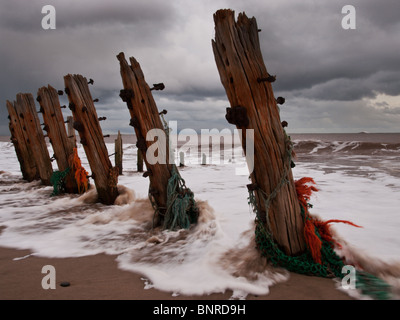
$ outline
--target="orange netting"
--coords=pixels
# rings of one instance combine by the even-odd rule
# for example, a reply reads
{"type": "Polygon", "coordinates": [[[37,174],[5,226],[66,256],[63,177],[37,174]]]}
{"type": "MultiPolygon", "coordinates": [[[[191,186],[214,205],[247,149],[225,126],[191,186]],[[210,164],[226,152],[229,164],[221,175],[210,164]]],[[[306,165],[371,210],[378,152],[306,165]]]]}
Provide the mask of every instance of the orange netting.
{"type": "Polygon", "coordinates": [[[73,154],[70,156],[69,161],[70,168],[75,172],[74,176],[77,184],[78,190],[79,193],[86,192],[88,188],[88,174],[86,170],[82,167],[81,162],[81,161],[78,155],[77,148],[73,148],[73,154]]]}
{"type": "Polygon", "coordinates": [[[340,248],[341,246],[338,242],[334,240],[329,223],[345,223],[357,227],[361,227],[349,221],[333,219],[326,221],[321,221],[316,218],[311,216],[308,210],[310,206],[308,202],[313,192],[318,191],[312,178],[309,177],[305,177],[295,181],[295,183],[298,199],[304,211],[304,235],[307,246],[310,251],[314,261],[321,264],[321,256],[322,240],[326,240],[330,243],[334,244],[340,248]]]}

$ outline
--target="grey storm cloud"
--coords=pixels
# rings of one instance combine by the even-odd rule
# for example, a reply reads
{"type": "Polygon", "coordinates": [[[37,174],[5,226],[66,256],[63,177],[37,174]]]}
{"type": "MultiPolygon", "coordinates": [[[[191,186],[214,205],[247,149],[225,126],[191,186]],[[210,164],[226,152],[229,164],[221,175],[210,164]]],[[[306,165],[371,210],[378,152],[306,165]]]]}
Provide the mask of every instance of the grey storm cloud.
{"type": "Polygon", "coordinates": [[[173,13],[172,7],[169,1],[158,0],[146,1],[126,1],[122,0],[108,1],[97,1],[93,0],[81,1],[74,0],[64,1],[42,1],[34,0],[26,1],[16,0],[12,1],[4,0],[1,3],[2,9],[0,13],[0,27],[19,31],[32,32],[38,27],[38,21],[40,22],[45,14],[42,14],[42,7],[49,4],[53,5],[56,10],[57,29],[70,28],[81,28],[87,26],[91,26],[111,24],[132,25],[147,28],[151,33],[151,25],[158,27],[168,24],[173,13]]]}
{"type": "Polygon", "coordinates": [[[354,126],[361,129],[363,118],[366,126],[371,127],[373,120],[376,131],[390,124],[392,131],[399,131],[394,120],[399,120],[397,109],[392,106],[370,107],[364,99],[372,99],[379,94],[400,96],[400,43],[398,35],[400,31],[400,3],[396,0],[354,0],[350,3],[356,7],[357,30],[343,30],[341,8],[348,3],[344,1],[278,0],[274,1],[246,0],[150,0],[80,1],[0,0],[0,104],[0,134],[8,135],[6,100],[14,100],[17,92],[30,92],[35,95],[39,87],[49,84],[63,90],[63,76],[69,73],[78,73],[95,80],[95,85],[91,88],[93,97],[101,99],[96,105],[99,114],[108,118],[101,126],[110,133],[118,131],[132,132],[126,121],[128,111],[118,96],[122,85],[116,55],[123,50],[127,56],[133,56],[140,62],[148,84],[165,82],[165,91],[154,93],[159,109],[168,108],[168,118],[182,122],[179,126],[197,129],[207,126],[222,128],[229,127],[224,116],[228,102],[218,74],[211,47],[214,31],[213,13],[222,8],[229,8],[256,18],[260,31],[259,36],[264,59],[269,72],[278,76],[273,86],[275,94],[287,97],[281,116],[291,120],[289,128],[296,130],[348,130],[350,119],[358,124],[354,126]],[[41,7],[50,3],[56,8],[56,30],[43,30],[41,7]],[[313,111],[314,122],[306,121],[303,115],[313,111]],[[355,117],[362,110],[365,117],[355,117]]]}

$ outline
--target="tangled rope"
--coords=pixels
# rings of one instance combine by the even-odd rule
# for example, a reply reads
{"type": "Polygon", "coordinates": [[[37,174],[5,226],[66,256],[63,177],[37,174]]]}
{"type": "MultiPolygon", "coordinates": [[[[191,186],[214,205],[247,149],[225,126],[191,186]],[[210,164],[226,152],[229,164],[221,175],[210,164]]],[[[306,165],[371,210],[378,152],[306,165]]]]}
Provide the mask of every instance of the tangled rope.
{"type": "Polygon", "coordinates": [[[65,192],[65,179],[70,172],[74,172],[74,177],[77,183],[78,193],[82,193],[87,191],[89,184],[88,178],[88,174],[82,166],[81,161],[78,155],[77,148],[74,148],[73,151],[68,160],[69,166],[66,170],[62,171],[54,171],[51,177],[50,181],[53,186],[53,191],[51,196],[55,196],[65,192]]]}
{"type": "Polygon", "coordinates": [[[77,148],[73,148],[73,152],[70,156],[69,161],[70,169],[71,167],[74,173],[75,171],[74,175],[77,185],[79,194],[87,191],[89,184],[87,171],[82,167],[81,161],[78,155],[77,148]]]}
{"type": "Polygon", "coordinates": [[[168,180],[167,191],[167,209],[164,218],[164,223],[163,225],[164,229],[168,229],[173,230],[177,228],[183,228],[188,229],[192,223],[197,222],[199,212],[194,199],[194,194],[190,189],[186,187],[184,179],[180,175],[175,165],[173,165],[170,179],[168,180]]]}
{"type": "Polygon", "coordinates": [[[330,228],[330,223],[345,223],[359,228],[361,227],[347,220],[340,220],[334,219],[326,221],[321,221],[310,215],[308,208],[312,207],[309,202],[312,192],[318,191],[312,178],[305,177],[295,181],[296,192],[299,202],[302,208],[302,213],[304,224],[304,235],[305,241],[314,261],[321,264],[321,255],[322,241],[325,240],[326,242],[341,248],[341,246],[338,242],[334,240],[330,228]]]}
{"type": "MultiPolygon", "coordinates": [[[[287,180],[287,175],[289,170],[287,165],[280,181],[275,189],[268,196],[262,189],[257,189],[265,205],[265,219],[263,219],[261,211],[257,204],[255,193],[254,189],[249,188],[249,193],[248,202],[256,216],[255,238],[256,244],[260,251],[262,256],[267,257],[270,262],[275,266],[282,267],[290,271],[302,274],[319,276],[324,277],[331,277],[344,278],[342,271],[345,265],[345,261],[336,254],[335,247],[341,248],[341,246],[333,237],[330,227],[330,223],[345,223],[356,227],[360,227],[349,221],[333,219],[334,220],[321,221],[312,216],[308,211],[312,206],[309,202],[312,193],[318,190],[313,179],[307,177],[300,179],[295,182],[296,191],[304,224],[304,237],[307,249],[303,254],[296,256],[289,256],[282,251],[273,238],[269,224],[269,217],[268,212],[272,201],[287,180]],[[263,220],[266,221],[267,229],[263,220]]],[[[363,294],[368,295],[376,299],[388,299],[391,297],[390,286],[382,280],[361,270],[356,272],[356,288],[360,290],[363,294]]],[[[289,165],[292,161],[292,145],[289,137],[286,136],[288,145],[287,152],[289,165]]]]}
{"type": "MultiPolygon", "coordinates": [[[[165,229],[174,230],[180,228],[188,229],[190,225],[197,222],[199,211],[195,201],[193,192],[188,188],[186,187],[184,179],[181,177],[175,164],[171,164],[171,176],[168,180],[167,189],[167,200],[165,213],[162,213],[150,191],[151,187],[149,187],[149,198],[155,212],[154,217],[158,214],[164,216],[163,227],[165,229]]],[[[169,153],[170,152],[169,137],[170,129],[162,114],[160,115],[163,122],[167,140],[169,153]]]]}
{"type": "Polygon", "coordinates": [[[70,168],[65,169],[67,170],[61,171],[54,171],[51,177],[50,181],[53,186],[53,191],[51,194],[51,196],[55,196],[59,195],[65,191],[65,178],[68,174],[70,172],[70,168]]]}
{"type": "MultiPolygon", "coordinates": [[[[257,217],[256,222],[255,237],[257,246],[263,256],[267,257],[274,266],[282,267],[290,271],[302,274],[319,276],[324,277],[331,277],[344,278],[342,271],[346,264],[344,259],[340,258],[335,251],[335,246],[339,248],[342,246],[333,239],[329,224],[336,222],[345,223],[357,227],[354,223],[344,220],[335,220],[321,221],[310,215],[308,210],[311,206],[308,201],[312,192],[318,190],[313,186],[307,186],[306,182],[315,182],[310,178],[303,178],[295,182],[301,209],[301,214],[304,220],[305,225],[304,230],[305,241],[308,249],[302,254],[298,256],[288,256],[281,250],[274,240],[271,233],[266,229],[260,218],[260,214],[255,199],[254,191],[249,191],[249,204],[252,205],[257,217]]],[[[386,300],[391,298],[391,287],[383,280],[373,275],[358,269],[356,275],[356,288],[360,290],[363,294],[379,300],[386,300]]]]}

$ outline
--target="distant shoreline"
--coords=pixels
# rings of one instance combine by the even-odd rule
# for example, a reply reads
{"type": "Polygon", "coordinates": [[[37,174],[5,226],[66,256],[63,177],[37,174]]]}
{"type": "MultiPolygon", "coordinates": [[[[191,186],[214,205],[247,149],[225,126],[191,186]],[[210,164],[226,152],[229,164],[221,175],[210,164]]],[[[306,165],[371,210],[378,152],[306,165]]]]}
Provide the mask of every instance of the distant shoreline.
{"type": "MultiPolygon", "coordinates": [[[[398,143],[400,140],[400,132],[387,133],[383,132],[364,132],[350,133],[288,133],[292,140],[305,140],[318,138],[323,139],[342,141],[349,141],[354,140],[366,142],[398,143]],[[380,139],[385,138],[382,140],[380,139]]],[[[121,134],[122,136],[123,143],[133,144],[136,143],[136,135],[132,134],[121,134]]],[[[110,136],[103,139],[107,143],[114,143],[114,142],[118,134],[110,134],[110,136]]],[[[10,142],[10,136],[0,135],[0,142],[10,142]]],[[[180,146],[186,142],[179,141],[180,146]]]]}

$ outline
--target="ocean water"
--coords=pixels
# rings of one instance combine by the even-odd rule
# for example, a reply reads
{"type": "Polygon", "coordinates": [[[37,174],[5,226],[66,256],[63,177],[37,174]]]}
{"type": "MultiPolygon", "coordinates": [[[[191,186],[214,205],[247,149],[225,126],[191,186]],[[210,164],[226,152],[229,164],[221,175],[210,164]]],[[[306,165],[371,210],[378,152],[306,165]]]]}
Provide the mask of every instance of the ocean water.
{"type": "MultiPolygon", "coordinates": [[[[219,152],[213,152],[206,165],[201,165],[201,153],[193,148],[185,148],[185,167],[179,170],[187,185],[194,193],[201,212],[199,223],[188,230],[163,231],[152,228],[152,210],[147,198],[148,180],[136,171],[137,150],[131,138],[125,137],[124,142],[124,173],[118,178],[121,194],[118,205],[106,206],[95,202],[96,192],[93,188],[83,195],[63,195],[51,198],[52,187],[46,187],[37,182],[23,182],[13,145],[5,140],[0,145],[0,246],[21,249],[31,249],[34,255],[59,258],[84,256],[102,253],[116,255],[120,268],[142,274],[144,289],[152,287],[169,292],[175,296],[181,294],[200,295],[233,290],[232,299],[244,298],[249,294],[268,294],[270,285],[287,279],[289,274],[282,270],[270,268],[253,247],[254,214],[249,207],[247,200],[248,175],[237,175],[237,168],[247,168],[240,146],[227,149],[222,160],[219,152]]],[[[293,172],[295,180],[305,176],[314,178],[319,190],[311,199],[313,206],[310,212],[324,220],[333,219],[349,220],[361,226],[357,228],[343,224],[335,224],[331,227],[346,246],[369,263],[395,270],[400,266],[400,134],[321,134],[299,135],[291,135],[297,155],[293,172]]],[[[90,170],[83,148],[79,147],[78,151],[85,169],[90,170]]],[[[110,155],[114,152],[114,146],[111,139],[106,140],[110,155]]],[[[177,159],[180,150],[176,150],[177,159]]]]}

